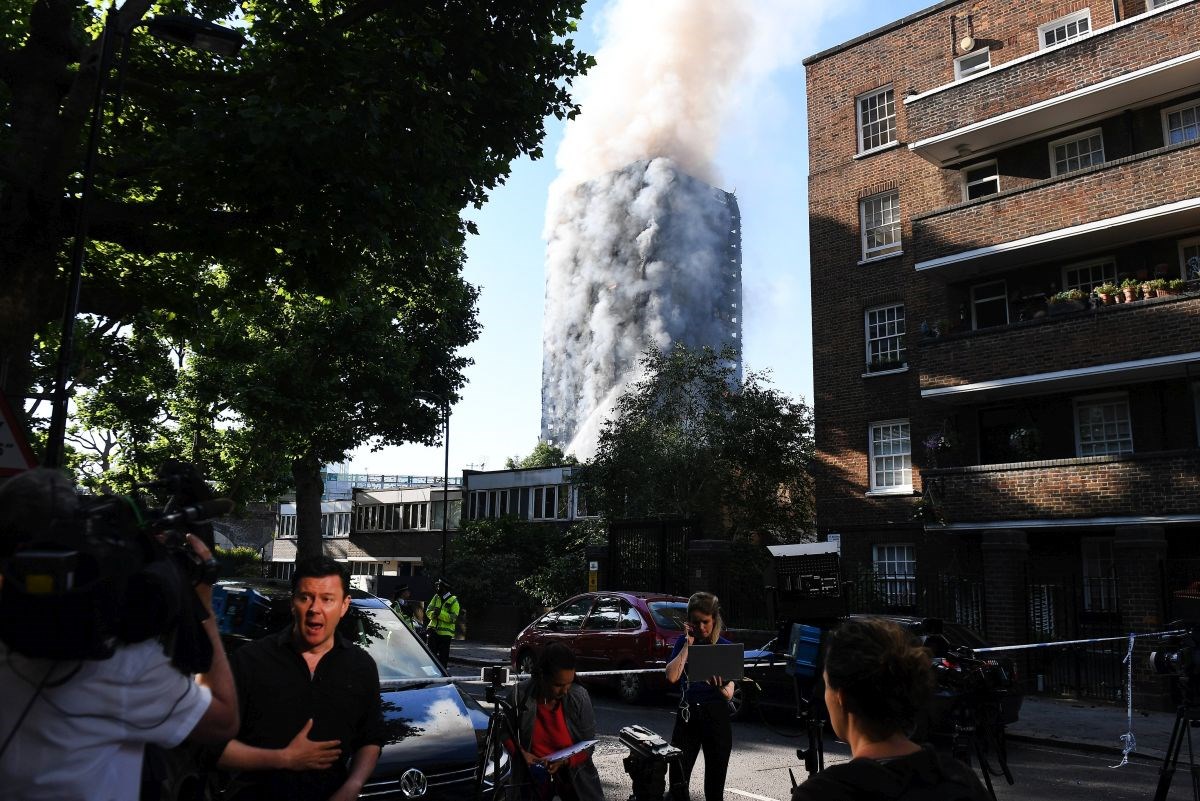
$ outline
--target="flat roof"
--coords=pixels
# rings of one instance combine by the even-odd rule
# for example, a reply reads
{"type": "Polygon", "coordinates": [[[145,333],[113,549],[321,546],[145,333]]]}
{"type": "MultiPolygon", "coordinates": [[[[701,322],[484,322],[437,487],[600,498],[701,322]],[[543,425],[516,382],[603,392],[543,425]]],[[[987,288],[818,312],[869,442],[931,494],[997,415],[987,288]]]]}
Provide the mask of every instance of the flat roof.
{"type": "Polygon", "coordinates": [[[805,58],[802,63],[806,67],[818,61],[899,28],[949,7],[963,3],[966,0],[944,0],[937,4],[916,12],[905,17],[805,58]]]}

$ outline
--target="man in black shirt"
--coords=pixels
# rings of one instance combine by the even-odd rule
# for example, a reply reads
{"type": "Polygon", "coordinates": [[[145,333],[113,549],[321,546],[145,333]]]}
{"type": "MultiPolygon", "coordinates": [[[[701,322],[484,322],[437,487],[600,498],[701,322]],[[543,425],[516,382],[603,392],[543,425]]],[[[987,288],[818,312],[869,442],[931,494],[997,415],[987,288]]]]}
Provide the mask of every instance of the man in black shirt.
{"type": "Polygon", "coordinates": [[[376,765],[384,739],[378,672],[372,657],[337,633],[337,625],[350,606],[348,577],[340,565],[325,556],[299,562],[292,579],[292,626],[235,651],[231,661],[243,714],[238,737],[228,743],[220,757],[219,767],[239,771],[237,800],[286,798],[293,801],[355,798],[376,765]]]}

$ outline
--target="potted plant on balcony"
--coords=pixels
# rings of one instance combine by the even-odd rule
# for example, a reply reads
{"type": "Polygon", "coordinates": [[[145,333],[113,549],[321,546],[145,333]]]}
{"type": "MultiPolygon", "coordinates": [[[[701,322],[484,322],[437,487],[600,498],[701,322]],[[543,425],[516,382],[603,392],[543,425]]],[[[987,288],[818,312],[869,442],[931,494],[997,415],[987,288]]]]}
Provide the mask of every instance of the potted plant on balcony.
{"type": "Polygon", "coordinates": [[[1125,298],[1125,302],[1132,302],[1138,300],[1138,294],[1140,286],[1140,282],[1132,278],[1128,278],[1123,280],[1120,286],[1125,298]]]}
{"type": "Polygon", "coordinates": [[[1080,310],[1086,307],[1086,293],[1079,289],[1069,289],[1053,295],[1048,299],[1048,306],[1050,314],[1060,314],[1080,310]]]}
{"type": "Polygon", "coordinates": [[[1114,284],[1110,282],[1105,282],[1094,289],[1095,293],[1100,297],[1101,301],[1104,305],[1111,305],[1117,302],[1117,296],[1120,292],[1119,288],[1114,284]]]}
{"type": "Polygon", "coordinates": [[[1142,299],[1148,299],[1156,296],[1157,292],[1156,283],[1154,280],[1145,280],[1141,282],[1142,299]]]}
{"type": "Polygon", "coordinates": [[[1162,285],[1158,287],[1158,294],[1161,296],[1174,296],[1180,294],[1184,289],[1185,283],[1181,278],[1168,281],[1163,280],[1162,285]]]}

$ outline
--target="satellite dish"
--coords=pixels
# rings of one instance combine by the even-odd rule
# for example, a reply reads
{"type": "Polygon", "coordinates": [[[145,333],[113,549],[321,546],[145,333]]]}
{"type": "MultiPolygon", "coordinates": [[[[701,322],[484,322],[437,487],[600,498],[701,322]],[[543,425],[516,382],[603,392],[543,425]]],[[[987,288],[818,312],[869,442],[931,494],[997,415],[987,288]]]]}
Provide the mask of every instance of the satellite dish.
{"type": "Polygon", "coordinates": [[[974,49],[976,42],[974,38],[970,36],[966,36],[961,39],[959,43],[959,49],[965,53],[974,49]]]}

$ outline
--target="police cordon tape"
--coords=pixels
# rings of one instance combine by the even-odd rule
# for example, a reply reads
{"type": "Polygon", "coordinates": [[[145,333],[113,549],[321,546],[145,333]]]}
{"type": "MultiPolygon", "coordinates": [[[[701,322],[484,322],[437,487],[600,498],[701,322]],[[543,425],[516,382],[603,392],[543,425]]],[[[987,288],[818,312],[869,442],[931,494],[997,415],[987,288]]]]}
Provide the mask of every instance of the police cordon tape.
{"type": "Polygon", "coordinates": [[[1146,633],[1133,633],[1116,637],[1108,637],[1036,643],[1000,646],[972,649],[973,653],[979,654],[1058,647],[1092,644],[1107,642],[1125,642],[1132,638],[1162,638],[1187,634],[1188,629],[1180,629],[1160,632],[1146,633]]]}
{"type": "MultiPolygon", "coordinates": [[[[456,683],[469,684],[491,684],[491,681],[480,678],[456,677],[431,677],[427,678],[397,679],[381,679],[381,684],[392,686],[422,685],[456,683]]],[[[575,677],[608,677],[639,674],[663,674],[666,666],[653,668],[609,670],[605,671],[577,671],[575,677]]],[[[759,668],[787,665],[786,660],[774,660],[770,662],[747,662],[745,668],[759,668]]],[[[531,678],[531,674],[522,674],[510,671],[508,680],[500,683],[503,687],[525,679],[531,678]]]]}

